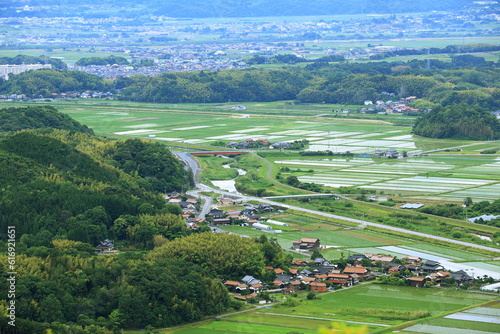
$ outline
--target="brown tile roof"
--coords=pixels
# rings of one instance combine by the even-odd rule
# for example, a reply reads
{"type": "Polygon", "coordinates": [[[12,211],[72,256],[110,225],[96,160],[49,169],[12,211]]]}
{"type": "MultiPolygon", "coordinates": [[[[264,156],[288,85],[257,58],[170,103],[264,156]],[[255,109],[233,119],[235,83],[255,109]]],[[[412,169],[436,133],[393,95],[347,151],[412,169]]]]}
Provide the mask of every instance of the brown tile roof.
{"type": "Polygon", "coordinates": [[[347,267],[344,269],[344,273],[350,273],[363,274],[368,270],[364,267],[360,266],[355,266],[357,267],[347,267]]]}
{"type": "Polygon", "coordinates": [[[234,295],[236,296],[232,296],[236,299],[245,301],[247,298],[244,296],[234,295]]]}
{"type": "Polygon", "coordinates": [[[316,280],[316,278],[312,277],[303,277],[301,280],[305,282],[312,282],[316,280]]]}
{"type": "Polygon", "coordinates": [[[313,282],[309,284],[312,286],[321,287],[326,287],[326,283],[317,282],[313,282]]]}
{"type": "Polygon", "coordinates": [[[226,281],[224,284],[227,285],[236,286],[240,283],[237,281],[226,281]]]}
{"type": "Polygon", "coordinates": [[[303,243],[314,243],[318,241],[320,239],[314,238],[301,238],[301,240],[299,240],[303,243]]]}
{"type": "Polygon", "coordinates": [[[418,276],[420,277],[411,277],[410,280],[413,281],[421,282],[425,280],[427,278],[423,276],[418,276]]]}
{"type": "Polygon", "coordinates": [[[284,273],[285,271],[279,268],[275,268],[277,269],[274,269],[274,272],[279,275],[280,274],[284,273]]]}
{"type": "Polygon", "coordinates": [[[347,274],[330,274],[329,273],[328,278],[336,278],[349,279],[350,276],[347,274]]]}
{"type": "Polygon", "coordinates": [[[299,269],[297,269],[291,268],[293,269],[289,269],[289,272],[292,274],[297,274],[298,270],[299,269]]]}

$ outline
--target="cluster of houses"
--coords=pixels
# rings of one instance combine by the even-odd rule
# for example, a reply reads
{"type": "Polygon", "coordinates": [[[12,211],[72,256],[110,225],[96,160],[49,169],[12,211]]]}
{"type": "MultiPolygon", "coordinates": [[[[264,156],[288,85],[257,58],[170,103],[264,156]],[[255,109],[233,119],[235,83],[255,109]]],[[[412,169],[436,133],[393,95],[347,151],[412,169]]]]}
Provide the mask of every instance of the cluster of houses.
{"type": "Polygon", "coordinates": [[[405,113],[411,113],[423,111],[422,110],[410,107],[409,104],[418,98],[415,96],[410,96],[405,98],[401,98],[399,101],[395,101],[389,100],[388,101],[378,100],[374,102],[371,100],[365,100],[364,103],[365,107],[361,108],[360,111],[362,113],[375,113],[382,114],[405,113]]]}
{"type": "Polygon", "coordinates": [[[347,262],[355,265],[355,268],[363,268],[367,269],[372,266],[382,267],[385,274],[395,274],[407,279],[410,286],[417,287],[423,287],[425,283],[430,281],[438,284],[448,279],[453,279],[457,284],[470,283],[475,279],[462,269],[455,272],[445,271],[443,266],[437,261],[429,260],[423,261],[420,257],[410,256],[405,256],[400,262],[397,257],[377,254],[366,253],[364,254],[355,254],[348,257],[347,262]],[[367,268],[360,266],[361,262],[368,263],[369,260],[370,266],[367,268]]]}
{"type": "MultiPolygon", "coordinates": [[[[265,290],[270,293],[282,293],[287,294],[302,290],[308,290],[314,292],[325,292],[336,286],[350,287],[362,281],[372,280],[382,275],[395,274],[407,279],[410,287],[423,287],[429,280],[438,284],[452,278],[458,284],[471,282],[475,279],[463,270],[453,272],[447,271],[436,261],[429,260],[425,261],[418,257],[406,256],[400,261],[395,257],[386,255],[365,253],[367,254],[355,254],[348,257],[347,261],[348,265],[342,268],[323,258],[300,260],[293,260],[289,270],[284,270],[280,268],[266,267],[267,272],[273,272],[275,279],[270,283],[266,283],[250,275],[244,276],[240,281],[228,280],[223,282],[230,292],[234,292],[234,298],[245,301],[256,296],[260,292],[265,290]],[[383,268],[376,272],[372,272],[371,267],[383,268]],[[361,265],[362,261],[366,266],[361,265]]],[[[320,239],[302,238],[300,242],[302,249],[318,247],[320,239]]]]}
{"type": "Polygon", "coordinates": [[[182,215],[186,222],[186,226],[190,229],[199,229],[200,225],[205,220],[195,217],[198,213],[199,205],[199,200],[192,198],[188,198],[185,200],[183,200],[180,193],[175,191],[165,196],[166,201],[171,204],[175,204],[180,206],[182,211],[182,215]]]}
{"type": "MultiPolygon", "coordinates": [[[[273,206],[266,204],[260,204],[256,206],[248,206],[243,209],[229,209],[224,212],[224,211],[217,208],[212,209],[207,215],[210,224],[215,226],[220,225],[227,225],[236,220],[243,226],[252,226],[257,228],[266,218],[262,217],[261,213],[271,212],[275,210],[273,206]]],[[[234,200],[226,198],[222,198],[218,199],[218,205],[227,205],[236,204],[234,200]]]]}
{"type": "Polygon", "coordinates": [[[235,298],[241,300],[246,300],[250,298],[255,297],[258,292],[265,290],[271,293],[283,293],[287,294],[301,290],[309,290],[315,292],[326,292],[332,284],[335,285],[349,286],[359,283],[359,279],[368,278],[369,270],[356,267],[347,267],[342,270],[338,269],[336,265],[323,258],[317,258],[314,260],[293,260],[291,268],[286,271],[280,268],[266,267],[267,271],[274,272],[275,278],[272,283],[267,284],[252,276],[245,276],[239,281],[228,280],[223,283],[230,291],[236,293],[235,298]]]}

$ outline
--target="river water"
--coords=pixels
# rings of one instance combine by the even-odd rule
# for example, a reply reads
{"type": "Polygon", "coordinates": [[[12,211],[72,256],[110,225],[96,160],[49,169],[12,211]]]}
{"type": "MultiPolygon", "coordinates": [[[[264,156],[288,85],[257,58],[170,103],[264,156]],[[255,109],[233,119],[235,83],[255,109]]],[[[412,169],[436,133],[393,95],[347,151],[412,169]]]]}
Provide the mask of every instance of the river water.
{"type": "MultiPolygon", "coordinates": [[[[235,186],[235,182],[236,178],[234,178],[230,180],[213,180],[211,181],[213,185],[223,190],[224,190],[237,194],[241,194],[236,190],[235,186]]],[[[247,172],[245,170],[238,168],[235,169],[238,171],[238,175],[245,175],[247,172]]],[[[230,164],[226,164],[222,166],[225,168],[232,168],[228,165],[230,164]]]]}

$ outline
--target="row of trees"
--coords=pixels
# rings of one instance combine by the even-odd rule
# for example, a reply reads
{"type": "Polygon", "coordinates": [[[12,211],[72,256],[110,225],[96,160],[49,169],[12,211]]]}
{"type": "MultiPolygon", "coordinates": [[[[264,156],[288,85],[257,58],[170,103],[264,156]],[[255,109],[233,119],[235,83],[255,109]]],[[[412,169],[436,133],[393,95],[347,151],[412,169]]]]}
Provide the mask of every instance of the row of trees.
{"type": "MultiPolygon", "coordinates": [[[[78,71],[59,71],[46,69],[26,72],[13,76],[7,81],[0,81],[0,94],[25,94],[30,97],[47,97],[54,93],[91,90],[96,91],[108,91],[114,88],[122,90],[121,99],[145,102],[177,103],[184,102],[197,102],[260,101],[295,100],[299,102],[315,103],[362,104],[365,100],[396,99],[413,95],[420,98],[419,106],[449,105],[462,102],[481,106],[490,109],[500,108],[500,82],[497,68],[483,58],[470,55],[453,56],[453,62],[431,61],[431,71],[427,70],[428,65],[426,61],[413,60],[408,62],[348,63],[340,63],[330,64],[331,57],[314,62],[302,68],[271,70],[258,69],[169,73],[151,77],[140,75],[129,77],[119,77],[115,82],[78,71]]],[[[292,57],[282,55],[275,58],[285,62],[298,61],[292,57]]]]}
{"type": "Polygon", "coordinates": [[[113,64],[122,65],[128,65],[129,63],[127,59],[123,57],[112,55],[105,57],[87,57],[79,59],[75,64],[75,66],[80,66],[101,65],[115,65],[113,64]]]}
{"type": "Polygon", "coordinates": [[[8,80],[0,79],[0,94],[9,95],[14,94],[19,95],[23,94],[29,97],[35,98],[44,97],[51,97],[53,93],[81,92],[88,91],[97,91],[104,92],[113,89],[113,81],[101,78],[97,76],[80,71],[68,70],[42,69],[37,70],[33,70],[10,76],[8,80]]]}
{"type": "Polygon", "coordinates": [[[18,55],[14,57],[0,57],[0,65],[17,65],[40,64],[49,64],[55,69],[67,69],[67,64],[62,61],[63,60],[51,58],[43,55],[38,57],[25,55],[18,55]]]}
{"type": "MultiPolygon", "coordinates": [[[[426,61],[413,61],[405,63],[344,63],[330,64],[326,62],[315,62],[302,69],[260,70],[253,69],[221,72],[173,73],[152,77],[136,76],[117,80],[117,88],[123,88],[122,96],[124,100],[167,102],[207,102],[295,100],[299,102],[312,103],[362,104],[366,100],[388,100],[389,98],[380,93],[386,92],[395,94],[389,99],[396,99],[413,95],[423,99],[429,105],[441,104],[446,105],[462,102],[479,105],[489,109],[500,108],[500,83],[497,69],[493,67],[483,67],[462,69],[478,59],[484,62],[484,58],[468,56],[456,56],[453,63],[433,61],[434,71],[428,71],[426,61]]],[[[283,61],[292,61],[284,58],[283,61]]]]}

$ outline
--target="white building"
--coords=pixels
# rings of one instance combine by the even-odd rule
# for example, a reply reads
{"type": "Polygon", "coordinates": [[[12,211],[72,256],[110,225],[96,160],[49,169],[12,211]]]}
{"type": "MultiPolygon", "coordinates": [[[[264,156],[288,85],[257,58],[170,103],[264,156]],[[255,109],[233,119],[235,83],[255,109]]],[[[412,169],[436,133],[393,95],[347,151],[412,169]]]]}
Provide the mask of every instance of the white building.
{"type": "Polygon", "coordinates": [[[4,79],[8,80],[8,75],[11,74],[17,74],[31,70],[33,70],[45,68],[51,69],[51,64],[32,64],[28,65],[0,65],[0,77],[4,78],[4,79]]]}

